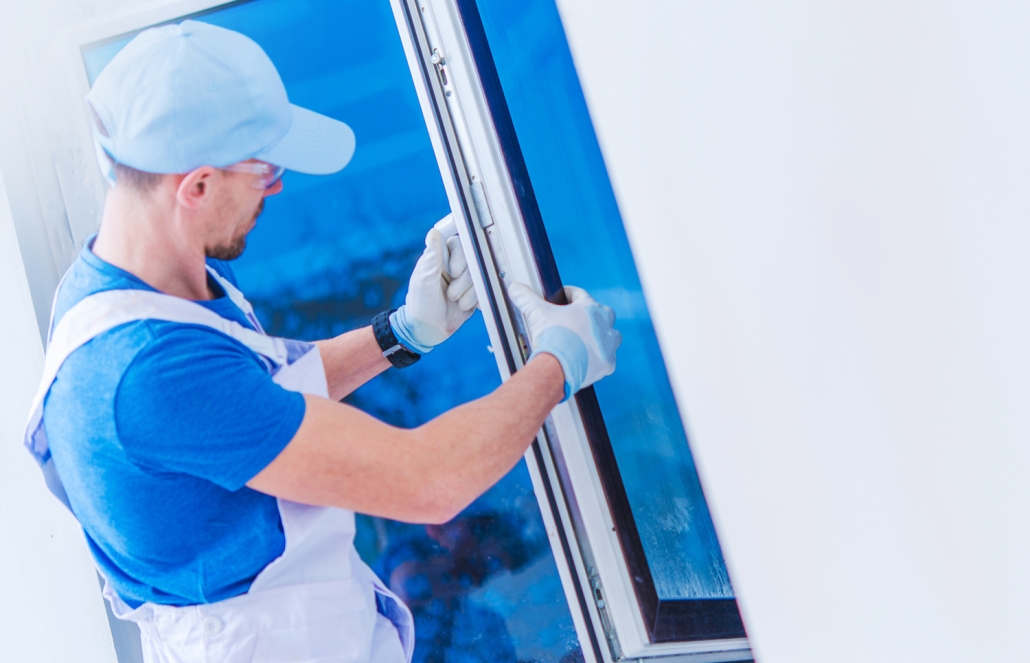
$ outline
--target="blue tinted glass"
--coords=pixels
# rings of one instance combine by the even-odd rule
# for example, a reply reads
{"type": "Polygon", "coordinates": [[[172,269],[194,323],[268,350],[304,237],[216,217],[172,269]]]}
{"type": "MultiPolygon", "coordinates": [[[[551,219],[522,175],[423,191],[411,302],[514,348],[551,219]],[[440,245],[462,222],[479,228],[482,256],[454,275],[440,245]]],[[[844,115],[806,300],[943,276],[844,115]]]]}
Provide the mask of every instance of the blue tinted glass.
{"type": "MultiPolygon", "coordinates": [[[[244,253],[233,265],[241,285],[271,334],[314,340],[366,325],[376,312],[402,304],[408,278],[431,224],[450,211],[388,1],[358,0],[255,0],[203,15],[199,19],[245,33],[263,46],[280,71],[291,101],[349,123],[357,135],[357,149],[352,164],[336,175],[320,177],[286,173],[283,193],[270,198],[244,253]]],[[[416,625],[415,661],[560,663],[579,660],[579,646],[526,465],[522,463],[451,523],[435,527],[414,526],[359,515],[356,545],[361,555],[412,607],[416,625]]],[[[500,382],[481,315],[477,315],[449,341],[403,372],[392,368],[346,400],[390,423],[411,427],[494,389],[500,382]]],[[[118,50],[108,43],[85,51],[87,71],[97,75],[118,50]]]]}
{"type": "Polygon", "coordinates": [[[732,590],[711,519],[700,486],[626,236],[569,51],[554,0],[480,0],[479,5],[486,33],[563,282],[587,288],[598,300],[613,307],[625,342],[619,350],[617,372],[597,384],[596,391],[660,599],[731,597],[732,590]]]}

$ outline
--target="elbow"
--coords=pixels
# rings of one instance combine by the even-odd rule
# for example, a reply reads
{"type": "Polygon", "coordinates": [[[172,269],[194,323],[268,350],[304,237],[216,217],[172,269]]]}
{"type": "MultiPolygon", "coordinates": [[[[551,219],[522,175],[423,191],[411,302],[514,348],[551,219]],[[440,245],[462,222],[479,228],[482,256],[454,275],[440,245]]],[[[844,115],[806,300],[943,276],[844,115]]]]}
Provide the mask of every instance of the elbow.
{"type": "Polygon", "coordinates": [[[471,501],[455,483],[444,480],[423,481],[423,493],[420,500],[420,520],[425,524],[440,525],[453,520],[471,501]]]}
{"type": "Polygon", "coordinates": [[[467,507],[482,491],[478,486],[475,460],[446,444],[438,431],[428,426],[421,426],[408,431],[413,437],[412,448],[417,450],[410,463],[405,463],[410,471],[405,473],[408,479],[406,485],[414,487],[412,501],[418,505],[415,516],[421,524],[440,525],[450,522],[467,507]]]}
{"type": "Polygon", "coordinates": [[[452,520],[460,513],[460,509],[458,510],[442,510],[429,512],[427,511],[425,515],[421,520],[421,524],[430,525],[442,525],[452,520]]]}
{"type": "Polygon", "coordinates": [[[478,496],[474,484],[474,478],[469,475],[467,465],[456,458],[452,450],[440,447],[439,440],[426,426],[409,431],[413,437],[412,448],[420,450],[415,460],[408,466],[408,485],[413,487],[411,501],[416,507],[411,515],[422,524],[443,524],[452,520],[478,496]]]}

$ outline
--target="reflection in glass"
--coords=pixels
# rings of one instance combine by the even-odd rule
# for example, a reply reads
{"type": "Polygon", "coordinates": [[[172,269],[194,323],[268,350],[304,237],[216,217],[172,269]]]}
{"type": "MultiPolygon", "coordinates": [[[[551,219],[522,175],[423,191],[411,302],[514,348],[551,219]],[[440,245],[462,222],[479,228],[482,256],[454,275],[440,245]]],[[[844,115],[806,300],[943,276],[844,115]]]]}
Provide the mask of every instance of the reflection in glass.
{"type": "MultiPolygon", "coordinates": [[[[367,325],[374,314],[403,302],[407,280],[431,224],[450,211],[389,4],[362,0],[251,0],[201,15],[199,19],[247,34],[264,48],[279,69],[292,102],[348,122],[357,134],[357,150],[350,166],[334,176],[317,177],[286,173],[283,193],[269,199],[242,257],[233,265],[241,286],[270,334],[315,340],[367,325]]],[[[510,474],[451,523],[431,528],[359,516],[356,545],[361,556],[412,606],[416,625],[415,662],[511,662],[570,663],[581,659],[578,642],[525,463],[521,462],[510,474]]],[[[488,393],[501,383],[483,323],[478,314],[450,340],[404,371],[391,369],[346,400],[388,423],[413,427],[455,406],[488,393]]],[[[84,56],[91,80],[133,35],[85,49],[84,56]]]]}
{"type": "Polygon", "coordinates": [[[598,300],[613,307],[624,342],[618,353],[618,370],[595,387],[659,599],[732,598],[733,593],[711,519],[700,486],[627,239],[574,68],[554,0],[491,0],[477,3],[557,264],[564,282],[586,288],[598,300]]]}

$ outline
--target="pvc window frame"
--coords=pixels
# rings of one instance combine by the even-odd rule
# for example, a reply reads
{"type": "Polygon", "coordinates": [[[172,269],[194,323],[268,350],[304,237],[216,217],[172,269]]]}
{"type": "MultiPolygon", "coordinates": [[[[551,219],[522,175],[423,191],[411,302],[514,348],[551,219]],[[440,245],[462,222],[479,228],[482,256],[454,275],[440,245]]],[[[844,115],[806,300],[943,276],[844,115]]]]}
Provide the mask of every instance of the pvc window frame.
{"type": "MultiPolygon", "coordinates": [[[[484,318],[502,379],[506,380],[523,365],[530,351],[521,321],[506,298],[506,286],[516,281],[528,284],[553,301],[561,301],[561,284],[547,239],[474,0],[391,0],[392,9],[452,210],[484,312],[484,318]]],[[[752,660],[747,638],[689,641],[655,641],[660,605],[647,606],[633,580],[641,563],[625,538],[628,503],[618,504],[617,472],[603,472],[592,439],[607,438],[592,389],[555,408],[525,457],[586,662],[597,663],[656,657],[666,661],[720,662],[752,660]]],[[[85,149],[92,150],[84,98],[90,87],[82,54],[85,47],[149,27],[196,17],[249,0],[159,0],[101,15],[72,27],[63,38],[74,97],[85,149]]],[[[100,201],[107,194],[98,170],[86,185],[100,201]]]]}
{"type": "MultiPolygon", "coordinates": [[[[488,44],[475,0],[390,0],[451,205],[480,300],[499,371],[505,381],[524,364],[530,350],[521,320],[505,294],[508,284],[524,282],[554,303],[564,303],[562,286],[488,44]]],[[[657,599],[593,389],[587,389],[554,410],[525,456],[586,660],[602,662],[657,658],[666,661],[743,661],[753,659],[747,637],[689,639],[692,628],[708,620],[725,618],[725,600],[690,606],[665,604],[657,599]]],[[[740,621],[735,602],[731,600],[734,619],[740,621]]]]}

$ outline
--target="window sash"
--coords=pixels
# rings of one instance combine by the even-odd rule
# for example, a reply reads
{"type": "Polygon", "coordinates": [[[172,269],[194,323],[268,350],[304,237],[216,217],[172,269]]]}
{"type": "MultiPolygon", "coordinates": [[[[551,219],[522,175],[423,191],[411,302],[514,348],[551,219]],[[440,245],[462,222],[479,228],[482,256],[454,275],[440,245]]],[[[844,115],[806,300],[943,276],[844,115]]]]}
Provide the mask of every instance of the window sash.
{"type": "MultiPolygon", "coordinates": [[[[555,303],[564,302],[556,265],[474,0],[391,0],[452,205],[464,222],[458,226],[479,292],[499,369],[504,380],[523,365],[528,353],[525,330],[506,297],[506,286],[515,280],[529,284],[555,303]]],[[[691,654],[690,660],[747,660],[752,657],[745,636],[697,640],[697,622],[721,618],[731,632],[740,619],[735,600],[659,601],[593,389],[587,389],[555,410],[527,455],[542,513],[556,528],[551,540],[565,587],[574,616],[586,656],[598,660],[691,654]]]]}

